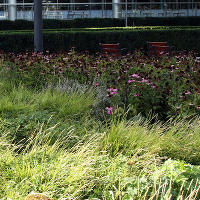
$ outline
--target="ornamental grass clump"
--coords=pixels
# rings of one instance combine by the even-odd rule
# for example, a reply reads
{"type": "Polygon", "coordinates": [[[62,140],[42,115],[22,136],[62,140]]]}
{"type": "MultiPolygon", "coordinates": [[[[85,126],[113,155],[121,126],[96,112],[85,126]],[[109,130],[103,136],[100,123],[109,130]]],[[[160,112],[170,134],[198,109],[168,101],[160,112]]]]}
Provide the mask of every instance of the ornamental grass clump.
{"type": "Polygon", "coordinates": [[[199,199],[199,183],[198,179],[200,171],[198,166],[188,164],[183,161],[178,161],[161,157],[155,152],[159,150],[157,143],[165,127],[160,128],[160,125],[154,125],[151,130],[147,123],[142,121],[128,126],[124,124],[117,124],[112,126],[110,131],[106,129],[104,133],[97,133],[87,136],[69,149],[67,146],[73,136],[70,129],[68,136],[64,138],[61,136],[52,142],[55,127],[43,128],[41,123],[41,128],[35,131],[36,136],[29,139],[25,148],[19,147],[10,143],[7,138],[7,134],[1,135],[0,150],[0,166],[1,174],[0,197],[2,200],[7,199],[14,199],[19,200],[24,199],[30,192],[46,194],[50,199],[90,199],[94,198],[99,199],[142,199],[181,199],[199,199]],[[123,128],[128,137],[125,141],[132,140],[128,143],[132,146],[125,145],[125,147],[117,141],[121,140],[125,137],[125,133],[121,138],[119,133],[115,140],[111,132],[122,132],[123,128]],[[153,130],[158,131],[157,135],[153,130]],[[151,135],[153,138],[149,141],[151,135]],[[140,139],[139,135],[143,136],[140,139]]]}

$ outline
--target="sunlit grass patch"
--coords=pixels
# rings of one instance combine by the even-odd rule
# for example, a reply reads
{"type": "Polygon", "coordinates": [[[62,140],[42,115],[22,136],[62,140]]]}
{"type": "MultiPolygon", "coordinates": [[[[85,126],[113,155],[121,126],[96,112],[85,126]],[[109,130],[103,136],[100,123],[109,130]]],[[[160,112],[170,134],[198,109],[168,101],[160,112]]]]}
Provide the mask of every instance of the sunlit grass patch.
{"type": "Polygon", "coordinates": [[[130,198],[135,199],[165,199],[170,200],[171,198],[180,199],[199,199],[199,187],[198,178],[200,171],[198,167],[187,164],[184,162],[169,160],[162,164],[162,158],[151,152],[143,151],[142,144],[137,148],[137,152],[128,155],[124,155],[120,152],[113,157],[105,150],[99,152],[99,146],[102,142],[102,139],[106,138],[106,133],[97,133],[85,140],[80,141],[70,149],[66,148],[66,144],[70,141],[72,136],[69,129],[69,136],[64,138],[58,138],[52,144],[53,131],[55,127],[44,129],[41,127],[34,138],[30,138],[26,147],[19,152],[19,148],[6,141],[6,137],[1,137],[0,149],[1,153],[0,160],[1,181],[0,192],[0,198],[5,199],[9,198],[19,200],[23,198],[32,191],[41,192],[54,199],[60,200],[65,198],[70,199],[89,199],[93,198],[102,199],[121,199],[125,200],[130,198]]]}

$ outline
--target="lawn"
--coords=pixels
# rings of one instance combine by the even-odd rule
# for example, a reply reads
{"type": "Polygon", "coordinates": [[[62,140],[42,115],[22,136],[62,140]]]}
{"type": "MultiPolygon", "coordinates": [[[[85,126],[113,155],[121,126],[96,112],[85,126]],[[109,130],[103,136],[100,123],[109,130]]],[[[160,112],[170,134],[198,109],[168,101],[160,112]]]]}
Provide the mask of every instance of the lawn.
{"type": "Polygon", "coordinates": [[[199,65],[194,52],[186,53],[181,53],[173,57],[149,58],[141,51],[117,59],[107,56],[78,53],[73,50],[69,52],[53,54],[46,53],[42,54],[29,53],[17,54],[0,54],[0,61],[1,70],[0,79],[0,131],[0,199],[4,200],[8,199],[17,200],[24,199],[31,191],[44,193],[53,200],[76,199],[102,199],[109,200],[120,199],[124,200],[155,199],[199,199],[200,151],[200,130],[199,125],[200,103],[200,76],[199,65]]]}

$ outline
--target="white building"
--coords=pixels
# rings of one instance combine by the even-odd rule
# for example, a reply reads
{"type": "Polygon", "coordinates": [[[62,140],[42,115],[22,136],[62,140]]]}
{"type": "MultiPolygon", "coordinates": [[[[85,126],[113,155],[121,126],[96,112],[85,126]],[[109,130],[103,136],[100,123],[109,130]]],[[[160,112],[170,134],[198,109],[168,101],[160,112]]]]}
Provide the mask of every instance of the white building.
{"type": "MultiPolygon", "coordinates": [[[[200,2],[192,0],[176,0],[172,1],[166,0],[120,0],[57,0],[44,0],[43,3],[43,18],[56,19],[63,19],[86,18],[116,18],[139,17],[165,17],[188,16],[200,16],[200,2]]],[[[0,0],[0,20],[9,19],[9,9],[16,9],[16,19],[22,19],[33,20],[33,6],[34,8],[33,0],[0,0]]]]}

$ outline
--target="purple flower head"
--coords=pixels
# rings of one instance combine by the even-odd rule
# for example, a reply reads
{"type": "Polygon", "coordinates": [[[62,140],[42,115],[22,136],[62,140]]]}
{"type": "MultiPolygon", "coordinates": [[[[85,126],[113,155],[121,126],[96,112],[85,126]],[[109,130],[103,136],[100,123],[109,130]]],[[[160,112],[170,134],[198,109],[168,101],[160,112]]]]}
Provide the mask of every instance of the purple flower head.
{"type": "Polygon", "coordinates": [[[180,94],[180,98],[185,99],[185,96],[181,95],[180,94]]]}
{"type": "Polygon", "coordinates": [[[117,94],[118,89],[116,88],[108,88],[106,91],[108,92],[107,96],[111,96],[117,94]]]}
{"type": "Polygon", "coordinates": [[[137,74],[136,74],[129,75],[132,77],[139,78],[141,77],[137,74]]]}
{"type": "Polygon", "coordinates": [[[141,83],[149,83],[149,81],[143,78],[142,79],[141,83]]]}
{"type": "Polygon", "coordinates": [[[109,92],[112,92],[113,88],[109,88],[105,91],[109,92]]]}
{"type": "Polygon", "coordinates": [[[118,93],[114,91],[109,94],[114,95],[118,93]]]}
{"type": "Polygon", "coordinates": [[[149,83],[145,83],[148,85],[152,85],[152,82],[147,82],[149,83]]]}
{"type": "Polygon", "coordinates": [[[128,84],[129,83],[135,82],[135,80],[128,80],[128,84]]]}
{"type": "Polygon", "coordinates": [[[106,107],[107,113],[109,115],[111,115],[113,112],[113,107],[106,107]]]}
{"type": "Polygon", "coordinates": [[[140,96],[137,92],[136,94],[135,92],[134,97],[136,97],[140,96]]]}
{"type": "Polygon", "coordinates": [[[99,84],[100,83],[96,82],[95,81],[94,86],[99,86],[99,84]]]}
{"type": "Polygon", "coordinates": [[[185,95],[189,95],[193,94],[189,91],[185,92],[185,95]]]}

